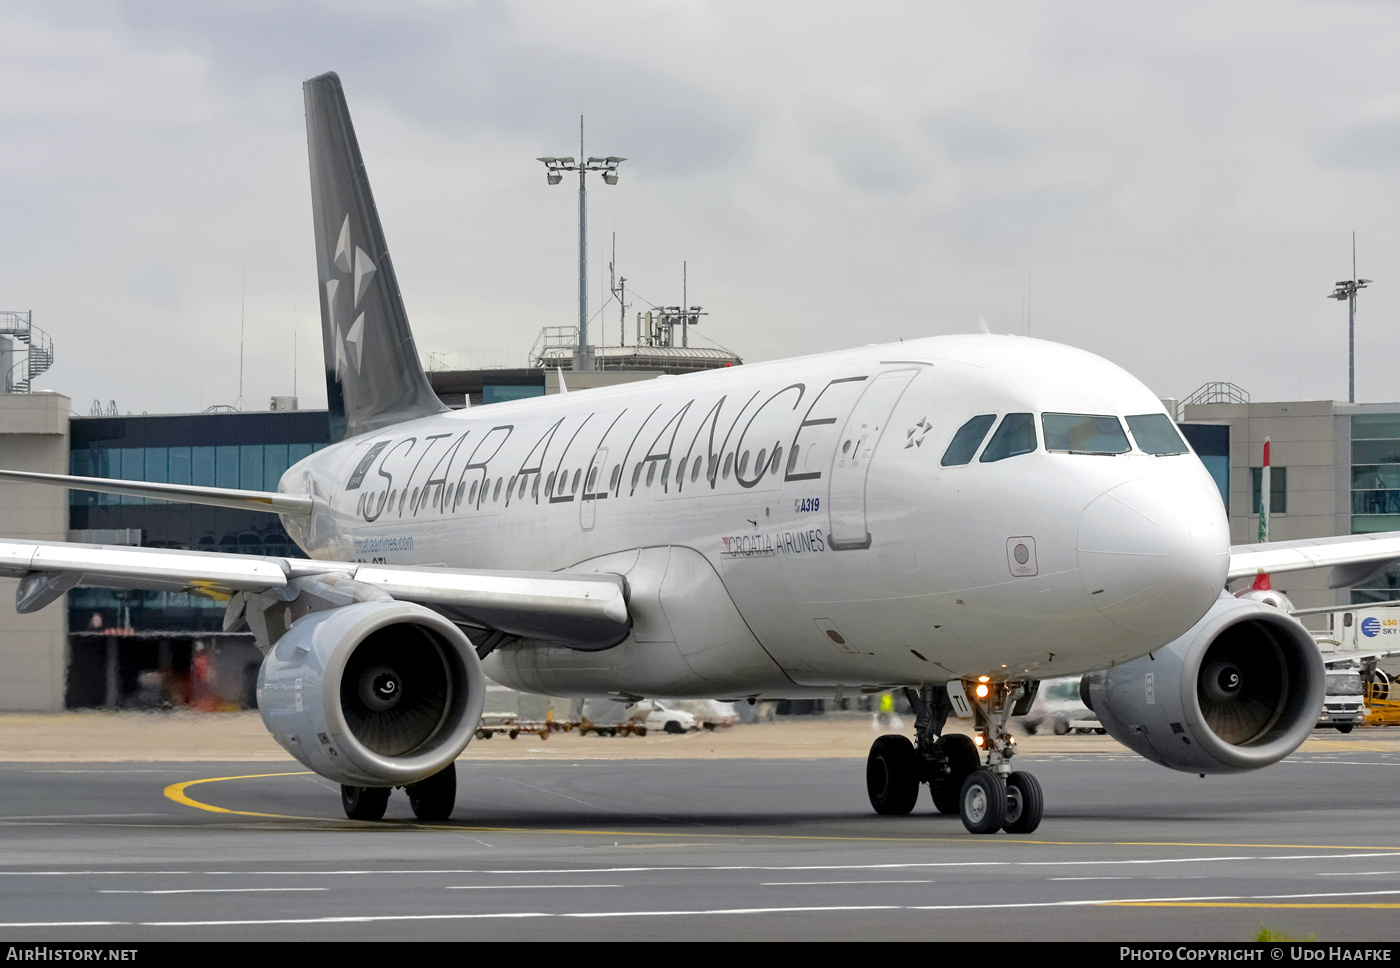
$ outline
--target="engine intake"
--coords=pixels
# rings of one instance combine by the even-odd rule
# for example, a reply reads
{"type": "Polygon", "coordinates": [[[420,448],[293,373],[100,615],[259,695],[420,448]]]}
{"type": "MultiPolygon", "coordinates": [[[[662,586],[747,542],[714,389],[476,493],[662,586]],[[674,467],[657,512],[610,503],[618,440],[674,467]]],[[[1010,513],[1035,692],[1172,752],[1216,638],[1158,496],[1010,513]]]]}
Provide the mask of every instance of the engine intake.
{"type": "Polygon", "coordinates": [[[1321,655],[1310,633],[1285,611],[1257,602],[1240,600],[1225,594],[1189,632],[1146,657],[1085,676],[1080,687],[1108,733],[1141,755],[1169,768],[1196,773],[1227,773],[1248,771],[1270,765],[1295,751],[1316,725],[1325,694],[1325,672],[1321,655]]]}
{"type": "Polygon", "coordinates": [[[418,605],[393,601],[368,601],[315,612],[298,619],[268,653],[259,672],[258,705],[267,728],[284,748],[309,768],[338,783],[360,786],[400,786],[423,780],[450,765],[471,740],[481,716],[485,696],[484,679],[476,652],[460,629],[437,613],[418,605]]]}

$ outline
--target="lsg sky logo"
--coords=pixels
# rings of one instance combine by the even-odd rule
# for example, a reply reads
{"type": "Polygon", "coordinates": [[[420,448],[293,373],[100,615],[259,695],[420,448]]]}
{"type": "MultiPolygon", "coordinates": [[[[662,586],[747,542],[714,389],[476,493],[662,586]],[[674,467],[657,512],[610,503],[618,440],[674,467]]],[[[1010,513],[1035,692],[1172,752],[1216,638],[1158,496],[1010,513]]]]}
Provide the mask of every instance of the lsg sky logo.
{"type": "Polygon", "coordinates": [[[1361,623],[1360,627],[1363,634],[1368,637],[1375,637],[1379,635],[1391,635],[1400,634],[1400,619],[1389,618],[1382,620],[1375,617],[1367,617],[1361,623]]]}

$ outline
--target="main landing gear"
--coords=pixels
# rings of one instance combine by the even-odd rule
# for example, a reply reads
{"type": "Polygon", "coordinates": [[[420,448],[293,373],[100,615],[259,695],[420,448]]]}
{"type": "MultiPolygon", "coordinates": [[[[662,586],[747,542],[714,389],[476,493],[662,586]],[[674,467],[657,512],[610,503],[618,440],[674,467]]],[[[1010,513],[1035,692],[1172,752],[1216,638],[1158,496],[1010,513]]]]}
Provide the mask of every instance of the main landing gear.
{"type": "MultiPolygon", "coordinates": [[[[441,821],[449,818],[455,805],[456,788],[455,767],[454,762],[437,774],[405,787],[415,818],[426,821],[441,821]]],[[[341,785],[342,807],[349,819],[376,821],[383,818],[392,787],[362,787],[341,785]]]]}
{"type": "Polygon", "coordinates": [[[1028,706],[1033,690],[1030,683],[967,683],[979,743],[962,734],[942,734],[951,705],[944,685],[904,690],[916,712],[916,743],[896,734],[876,738],[867,760],[866,781],[870,802],[878,814],[906,815],[916,806],[921,782],[928,784],[935,808],[942,814],[957,813],[971,833],[1030,833],[1038,827],[1043,814],[1043,795],[1038,781],[1030,773],[1010,769],[1016,746],[1007,729],[1008,719],[1021,706],[1028,706]],[[984,768],[979,744],[986,753],[987,762],[984,768]]]}

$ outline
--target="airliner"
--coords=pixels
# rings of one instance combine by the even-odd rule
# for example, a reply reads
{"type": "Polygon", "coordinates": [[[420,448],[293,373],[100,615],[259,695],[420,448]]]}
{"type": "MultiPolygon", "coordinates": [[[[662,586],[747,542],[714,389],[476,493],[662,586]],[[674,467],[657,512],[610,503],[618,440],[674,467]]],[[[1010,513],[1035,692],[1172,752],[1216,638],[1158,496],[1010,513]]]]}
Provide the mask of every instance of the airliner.
{"type": "Polygon", "coordinates": [[[1028,708],[1040,680],[1073,675],[1106,729],[1132,750],[1166,767],[1204,775],[1260,769],[1294,752],[1318,720],[1326,679],[1313,638],[1286,610],[1225,591],[1235,578],[1330,566],[1339,585],[1400,559],[1400,532],[1231,547],[1220,493],[1153,393],[1121,368],[1076,348],[1025,338],[980,334],[929,338],[452,411],[433,395],[419,360],[338,76],[329,73],[304,83],[331,445],[288,469],[275,493],[4,471],[0,479],[276,513],[307,559],[0,539],[0,575],[19,578],[16,609],[33,612],[78,586],[196,591],[226,601],[225,630],[250,630],[264,655],[256,696],[266,728],[295,759],[339,785],[349,818],[380,820],[392,789],[404,789],[417,818],[445,820],[455,807],[456,767],[481,718],[487,677],[519,690],[569,697],[762,699],[857,697],[902,688],[916,711],[914,736],[880,735],[867,758],[866,789],[876,813],[911,814],[925,785],[937,813],[956,813],[971,833],[1031,833],[1041,822],[1045,800],[1034,774],[1018,769],[1008,719],[1028,708]],[[950,716],[973,719],[974,737],[946,728],[950,716]]]}

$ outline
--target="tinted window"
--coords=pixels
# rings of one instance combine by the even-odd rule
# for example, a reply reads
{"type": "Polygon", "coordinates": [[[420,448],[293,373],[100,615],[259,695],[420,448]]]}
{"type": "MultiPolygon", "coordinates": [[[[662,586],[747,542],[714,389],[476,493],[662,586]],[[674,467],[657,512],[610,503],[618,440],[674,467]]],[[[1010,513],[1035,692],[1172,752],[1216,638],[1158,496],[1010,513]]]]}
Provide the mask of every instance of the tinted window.
{"type": "Polygon", "coordinates": [[[1127,452],[1131,447],[1118,419],[1114,416],[1098,415],[1045,413],[1042,418],[1047,450],[1084,454],[1115,454],[1127,452]]]}
{"type": "Polygon", "coordinates": [[[1164,414],[1148,414],[1126,417],[1129,429],[1139,448],[1146,453],[1157,455],[1178,454],[1186,453],[1187,449],[1173,422],[1164,414]]]}
{"type": "Polygon", "coordinates": [[[995,420],[995,415],[988,414],[975,416],[966,422],[957,432],[941,460],[943,466],[963,465],[970,462],[995,420]]]}
{"type": "Polygon", "coordinates": [[[980,462],[992,462],[1036,451],[1037,445],[1033,416],[1029,413],[1012,413],[1006,415],[980,458],[980,462]]]}

